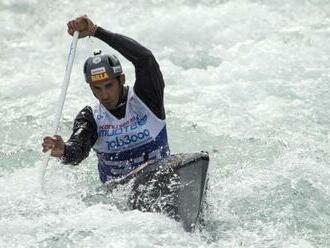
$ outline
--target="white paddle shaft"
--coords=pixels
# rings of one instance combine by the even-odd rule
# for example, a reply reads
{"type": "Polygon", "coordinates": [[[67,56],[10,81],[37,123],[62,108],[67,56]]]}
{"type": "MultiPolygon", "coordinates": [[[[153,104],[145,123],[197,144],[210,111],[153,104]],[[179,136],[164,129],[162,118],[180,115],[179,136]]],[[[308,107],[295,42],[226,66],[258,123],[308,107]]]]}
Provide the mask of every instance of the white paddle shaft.
{"type": "MultiPolygon", "coordinates": [[[[59,126],[63,108],[70,79],[72,68],[76,50],[79,35],[79,31],[75,31],[73,37],[71,44],[67,62],[64,79],[61,90],[60,96],[58,100],[57,108],[55,117],[53,125],[53,135],[57,134],[59,126]]],[[[46,171],[50,157],[51,152],[50,151],[46,153],[41,170],[41,187],[43,191],[44,182],[44,179],[46,171]]]]}

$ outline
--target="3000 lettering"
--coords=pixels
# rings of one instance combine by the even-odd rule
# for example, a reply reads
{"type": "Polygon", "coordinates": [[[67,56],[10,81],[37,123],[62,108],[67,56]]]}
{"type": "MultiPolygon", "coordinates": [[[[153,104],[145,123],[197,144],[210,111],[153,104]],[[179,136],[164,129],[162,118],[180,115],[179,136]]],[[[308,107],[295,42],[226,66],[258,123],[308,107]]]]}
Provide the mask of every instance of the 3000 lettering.
{"type": "Polygon", "coordinates": [[[120,138],[116,137],[115,140],[106,142],[108,146],[108,150],[109,150],[120,147],[130,145],[128,144],[134,143],[138,141],[142,140],[146,137],[150,136],[150,133],[148,129],[145,129],[145,130],[136,134],[130,135],[132,136],[126,135],[120,138]]]}

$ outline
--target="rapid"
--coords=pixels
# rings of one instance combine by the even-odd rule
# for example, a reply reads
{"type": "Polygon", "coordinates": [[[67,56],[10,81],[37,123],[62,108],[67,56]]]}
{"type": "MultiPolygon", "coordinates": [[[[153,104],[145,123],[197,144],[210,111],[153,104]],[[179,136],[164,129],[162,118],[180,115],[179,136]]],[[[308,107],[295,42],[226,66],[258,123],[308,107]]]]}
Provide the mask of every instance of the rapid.
{"type": "MultiPolygon", "coordinates": [[[[73,1],[27,0],[0,0],[0,111],[1,115],[0,168],[0,247],[232,247],[330,247],[330,56],[330,2],[326,0],[173,0],[73,1]],[[186,233],[178,223],[160,214],[126,210],[124,204],[127,194],[127,188],[121,188],[109,196],[86,200],[101,184],[98,177],[95,153],[91,152],[89,157],[78,166],[65,166],[52,157],[46,174],[45,195],[40,190],[40,176],[43,157],[41,150],[42,138],[51,132],[71,39],[66,32],[66,21],[86,13],[97,25],[133,38],[153,51],[165,78],[165,103],[169,140],[172,153],[206,151],[210,154],[208,206],[204,228],[193,233],[186,233]]],[[[95,101],[82,73],[84,61],[96,48],[119,56],[129,85],[134,85],[134,68],[129,62],[105,44],[93,37],[79,40],[59,133],[65,138],[69,137],[75,116],[85,106],[95,101]]]]}

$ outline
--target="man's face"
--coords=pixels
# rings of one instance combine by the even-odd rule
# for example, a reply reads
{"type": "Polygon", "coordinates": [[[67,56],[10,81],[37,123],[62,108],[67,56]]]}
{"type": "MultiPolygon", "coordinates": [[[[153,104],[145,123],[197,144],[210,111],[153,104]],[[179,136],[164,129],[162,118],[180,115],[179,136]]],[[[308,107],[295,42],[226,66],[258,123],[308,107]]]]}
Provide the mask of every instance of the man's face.
{"type": "Polygon", "coordinates": [[[120,82],[117,78],[114,78],[104,82],[92,82],[90,83],[90,87],[95,97],[109,110],[114,109],[118,103],[121,93],[122,88],[122,84],[120,82]]]}

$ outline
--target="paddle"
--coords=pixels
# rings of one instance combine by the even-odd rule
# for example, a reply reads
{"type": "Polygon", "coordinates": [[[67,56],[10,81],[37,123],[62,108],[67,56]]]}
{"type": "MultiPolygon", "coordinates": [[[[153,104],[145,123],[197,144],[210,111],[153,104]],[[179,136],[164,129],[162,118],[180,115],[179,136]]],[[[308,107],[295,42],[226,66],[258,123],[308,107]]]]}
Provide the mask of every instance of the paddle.
{"type": "MultiPolygon", "coordinates": [[[[79,31],[75,31],[73,35],[73,40],[72,40],[69,53],[65,72],[64,80],[62,86],[60,95],[58,100],[57,109],[53,125],[53,134],[56,135],[58,131],[60,121],[64,104],[69,83],[71,74],[72,67],[75,55],[78,39],[79,35],[79,31]]],[[[51,153],[51,150],[46,153],[42,166],[40,176],[41,190],[44,191],[44,179],[48,165],[51,153]]]]}

